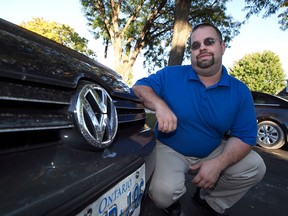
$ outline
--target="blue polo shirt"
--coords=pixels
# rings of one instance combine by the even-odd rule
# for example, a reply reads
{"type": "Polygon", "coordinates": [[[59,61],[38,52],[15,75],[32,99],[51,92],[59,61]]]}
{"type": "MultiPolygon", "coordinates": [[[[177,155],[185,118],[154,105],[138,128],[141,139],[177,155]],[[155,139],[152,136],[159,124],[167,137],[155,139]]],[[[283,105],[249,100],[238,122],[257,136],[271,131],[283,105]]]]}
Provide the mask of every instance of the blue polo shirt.
{"type": "Polygon", "coordinates": [[[219,146],[225,133],[229,131],[231,136],[240,138],[243,142],[252,146],[256,144],[257,124],[253,101],[250,91],[246,85],[228,74],[226,68],[222,66],[222,77],[218,83],[208,88],[204,86],[190,64],[185,66],[169,66],[146,78],[138,80],[134,85],[143,85],[151,87],[168,105],[177,117],[178,123],[176,131],[167,134],[158,131],[158,125],[155,126],[155,135],[158,140],[182,154],[186,156],[196,157],[200,158],[208,156],[213,150],[219,146]]]}

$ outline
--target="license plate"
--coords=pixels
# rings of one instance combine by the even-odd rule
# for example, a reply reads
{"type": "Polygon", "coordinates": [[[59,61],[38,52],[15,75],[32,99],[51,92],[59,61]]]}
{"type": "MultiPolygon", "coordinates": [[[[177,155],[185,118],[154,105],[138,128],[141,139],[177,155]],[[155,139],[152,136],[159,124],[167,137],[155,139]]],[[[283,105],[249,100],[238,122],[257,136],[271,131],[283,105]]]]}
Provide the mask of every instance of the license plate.
{"type": "Polygon", "coordinates": [[[78,216],[138,216],[140,213],[140,206],[143,195],[145,188],[145,163],[141,167],[134,172],[118,183],[112,188],[78,214],[76,215],[78,216]]]}

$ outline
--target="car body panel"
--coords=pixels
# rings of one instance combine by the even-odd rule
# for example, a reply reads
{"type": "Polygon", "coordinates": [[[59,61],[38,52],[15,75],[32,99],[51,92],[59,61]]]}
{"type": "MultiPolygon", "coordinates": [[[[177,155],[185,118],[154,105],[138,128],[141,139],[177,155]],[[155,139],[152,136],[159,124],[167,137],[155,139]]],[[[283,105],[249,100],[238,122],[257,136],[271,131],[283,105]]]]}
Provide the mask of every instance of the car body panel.
{"type": "Polygon", "coordinates": [[[287,143],[288,137],[288,100],[285,100],[287,99],[281,97],[268,94],[265,93],[252,91],[252,95],[253,97],[256,115],[257,117],[257,121],[260,122],[267,120],[272,121],[276,123],[281,126],[281,127],[285,133],[285,138],[287,143]]]}

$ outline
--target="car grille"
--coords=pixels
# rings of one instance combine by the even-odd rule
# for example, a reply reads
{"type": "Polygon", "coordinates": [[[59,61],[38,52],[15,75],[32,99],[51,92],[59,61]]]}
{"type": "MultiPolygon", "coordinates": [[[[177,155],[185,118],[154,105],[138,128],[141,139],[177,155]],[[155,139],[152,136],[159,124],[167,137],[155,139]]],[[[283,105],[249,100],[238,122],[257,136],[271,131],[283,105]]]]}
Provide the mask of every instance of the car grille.
{"type": "MultiPolygon", "coordinates": [[[[66,88],[40,84],[32,82],[20,81],[7,78],[1,78],[0,83],[0,140],[1,138],[0,151],[1,154],[43,147],[53,145],[59,145],[63,144],[63,140],[61,136],[61,131],[66,130],[71,130],[77,128],[72,114],[69,110],[71,100],[76,93],[77,89],[66,88]]],[[[139,101],[135,100],[128,100],[119,94],[115,94],[111,96],[116,107],[118,118],[118,134],[131,132],[136,128],[143,127],[146,116],[145,111],[139,101]]]]}

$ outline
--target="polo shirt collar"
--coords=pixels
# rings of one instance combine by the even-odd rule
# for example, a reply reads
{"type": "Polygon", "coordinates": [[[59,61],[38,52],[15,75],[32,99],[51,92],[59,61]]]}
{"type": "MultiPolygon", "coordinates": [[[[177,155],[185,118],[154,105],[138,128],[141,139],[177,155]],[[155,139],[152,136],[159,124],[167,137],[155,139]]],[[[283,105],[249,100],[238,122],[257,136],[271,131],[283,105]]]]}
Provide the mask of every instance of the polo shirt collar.
{"type": "MultiPolygon", "coordinates": [[[[229,76],[227,70],[223,65],[222,68],[222,74],[221,78],[217,84],[217,86],[229,86],[229,76]]],[[[188,79],[191,80],[200,81],[198,76],[197,74],[192,67],[191,65],[191,70],[189,74],[188,79]]]]}

